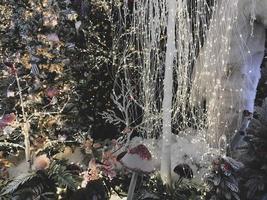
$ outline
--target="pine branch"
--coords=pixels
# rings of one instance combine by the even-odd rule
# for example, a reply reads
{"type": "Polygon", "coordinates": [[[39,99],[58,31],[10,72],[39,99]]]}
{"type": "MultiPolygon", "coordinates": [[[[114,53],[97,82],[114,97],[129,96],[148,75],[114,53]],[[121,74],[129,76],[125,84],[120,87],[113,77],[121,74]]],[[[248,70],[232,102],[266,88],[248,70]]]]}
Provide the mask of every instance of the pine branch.
{"type": "Polygon", "coordinates": [[[24,149],[25,148],[21,145],[13,143],[7,142],[0,142],[0,147],[9,147],[20,148],[24,149]]]}

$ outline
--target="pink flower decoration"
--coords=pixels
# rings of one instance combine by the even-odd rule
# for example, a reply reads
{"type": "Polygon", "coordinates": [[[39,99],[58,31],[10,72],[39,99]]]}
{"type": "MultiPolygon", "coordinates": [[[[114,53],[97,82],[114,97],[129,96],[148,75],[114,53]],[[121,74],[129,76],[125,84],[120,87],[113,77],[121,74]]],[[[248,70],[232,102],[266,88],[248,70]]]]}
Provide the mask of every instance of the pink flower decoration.
{"type": "Polygon", "coordinates": [[[102,168],[103,174],[109,178],[109,179],[113,179],[116,175],[116,173],[114,169],[114,163],[111,162],[113,161],[107,160],[102,163],[104,164],[102,168]]]}
{"type": "Polygon", "coordinates": [[[12,124],[16,119],[16,117],[14,113],[9,113],[11,114],[7,114],[3,116],[2,121],[3,122],[7,124],[12,124]]]}
{"type": "Polygon", "coordinates": [[[102,167],[103,174],[108,177],[110,178],[108,179],[112,179],[116,176],[115,167],[117,164],[118,163],[115,155],[110,151],[105,151],[102,156],[102,162],[104,165],[102,167]]]}
{"type": "Polygon", "coordinates": [[[102,160],[103,164],[105,161],[109,161],[114,165],[118,164],[117,163],[117,160],[115,155],[110,151],[105,151],[102,156],[102,160]]]}
{"type": "Polygon", "coordinates": [[[44,154],[45,155],[38,156],[34,161],[33,166],[35,170],[44,170],[48,168],[50,164],[50,159],[44,154]]]}
{"type": "Polygon", "coordinates": [[[57,89],[53,88],[48,88],[46,91],[46,96],[50,97],[48,98],[53,98],[53,97],[58,95],[59,93],[59,91],[57,89]]]}
{"type": "Polygon", "coordinates": [[[82,188],[85,188],[87,184],[90,180],[90,176],[88,172],[89,171],[85,171],[84,173],[83,171],[81,175],[83,175],[83,179],[81,185],[82,188]]]}
{"type": "Polygon", "coordinates": [[[2,117],[2,119],[0,119],[0,129],[3,129],[7,126],[12,124],[16,119],[16,115],[13,113],[9,113],[11,114],[7,114],[2,117]]]}
{"type": "Polygon", "coordinates": [[[99,178],[100,170],[96,163],[95,159],[91,159],[88,166],[88,170],[81,173],[82,177],[83,175],[83,180],[81,184],[81,187],[85,188],[88,182],[95,180],[98,180],[100,177],[99,178]]]}

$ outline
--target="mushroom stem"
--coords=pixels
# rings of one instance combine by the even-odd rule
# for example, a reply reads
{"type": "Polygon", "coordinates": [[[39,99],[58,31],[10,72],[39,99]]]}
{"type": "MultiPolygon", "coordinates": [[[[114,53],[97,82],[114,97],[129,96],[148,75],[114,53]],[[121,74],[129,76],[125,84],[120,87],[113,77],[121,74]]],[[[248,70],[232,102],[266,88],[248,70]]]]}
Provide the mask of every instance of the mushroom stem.
{"type": "Polygon", "coordinates": [[[137,172],[133,172],[131,179],[130,185],[128,191],[127,200],[132,200],[133,198],[135,188],[138,176],[138,173],[137,172]]]}

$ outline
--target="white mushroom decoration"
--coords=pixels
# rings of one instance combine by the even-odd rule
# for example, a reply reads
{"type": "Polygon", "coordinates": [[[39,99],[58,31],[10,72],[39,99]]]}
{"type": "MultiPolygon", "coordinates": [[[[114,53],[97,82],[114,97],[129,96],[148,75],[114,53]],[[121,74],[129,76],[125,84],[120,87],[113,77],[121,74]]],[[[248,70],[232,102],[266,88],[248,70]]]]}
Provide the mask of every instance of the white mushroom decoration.
{"type": "Polygon", "coordinates": [[[127,168],[133,172],[130,184],[128,191],[127,200],[132,200],[138,176],[138,174],[146,173],[150,173],[154,171],[155,169],[151,154],[145,145],[141,144],[133,148],[132,148],[126,152],[122,152],[122,153],[118,155],[117,159],[123,166],[127,168]]]}

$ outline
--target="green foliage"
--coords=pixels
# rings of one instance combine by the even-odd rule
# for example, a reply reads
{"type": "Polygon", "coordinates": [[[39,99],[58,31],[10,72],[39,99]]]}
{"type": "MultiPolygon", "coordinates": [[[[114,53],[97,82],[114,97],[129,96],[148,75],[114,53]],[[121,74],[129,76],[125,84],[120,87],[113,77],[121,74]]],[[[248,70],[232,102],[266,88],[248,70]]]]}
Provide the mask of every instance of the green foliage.
{"type": "Polygon", "coordinates": [[[58,163],[60,162],[54,161],[53,161],[48,171],[48,177],[54,181],[58,187],[66,187],[72,190],[76,190],[78,188],[79,182],[78,183],[79,179],[78,178],[71,174],[71,172],[67,170],[65,165],[58,163]]]}
{"type": "Polygon", "coordinates": [[[238,155],[238,158],[244,162],[245,166],[240,175],[240,181],[242,193],[242,199],[255,200],[262,199],[262,194],[266,191],[267,185],[267,158],[266,154],[267,150],[267,138],[266,134],[267,130],[267,99],[266,97],[261,106],[256,107],[254,117],[251,122],[247,131],[248,135],[245,139],[247,143],[247,148],[238,155]]]}
{"type": "Polygon", "coordinates": [[[38,184],[31,186],[33,187],[26,187],[19,190],[12,195],[14,197],[19,200],[23,200],[29,198],[27,199],[35,198],[33,199],[48,200],[52,200],[56,198],[56,194],[55,193],[51,191],[52,192],[44,192],[45,190],[45,185],[42,183],[36,183],[38,184]]]}
{"type": "Polygon", "coordinates": [[[34,198],[39,199],[55,199],[55,189],[52,188],[53,184],[49,185],[47,178],[44,173],[38,172],[31,172],[33,173],[22,174],[22,175],[15,178],[2,189],[2,192],[0,197],[4,199],[7,198],[11,198],[11,197],[18,200],[24,200],[30,198],[30,199],[34,198]]]}
{"type": "Polygon", "coordinates": [[[202,197],[204,192],[204,187],[198,184],[191,181],[187,180],[182,181],[181,179],[175,182],[172,186],[173,187],[169,187],[163,184],[162,180],[159,175],[153,175],[155,176],[151,177],[145,185],[144,189],[140,188],[139,199],[141,200],[146,199],[145,196],[151,196],[150,199],[154,199],[175,200],[195,200],[200,199],[201,195],[202,197]]]}
{"type": "Polygon", "coordinates": [[[29,182],[34,178],[37,176],[38,176],[34,171],[33,173],[23,174],[19,176],[14,179],[9,183],[8,182],[7,186],[2,189],[2,191],[1,195],[11,194],[18,190],[19,188],[20,187],[29,182]]]}
{"type": "Polygon", "coordinates": [[[48,169],[29,173],[23,174],[15,178],[11,181],[5,185],[1,192],[1,198],[9,198],[13,197],[19,200],[24,200],[30,198],[47,200],[52,199],[56,199],[57,195],[56,192],[58,188],[66,188],[66,192],[69,190],[75,191],[80,183],[80,179],[67,170],[67,163],[64,161],[53,161],[48,169]]]}

